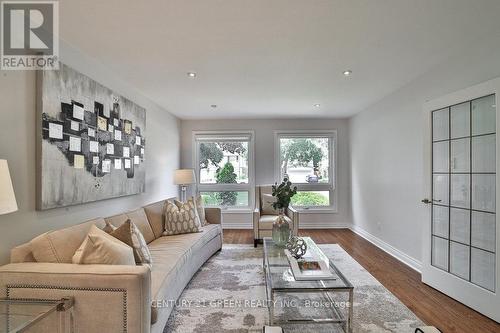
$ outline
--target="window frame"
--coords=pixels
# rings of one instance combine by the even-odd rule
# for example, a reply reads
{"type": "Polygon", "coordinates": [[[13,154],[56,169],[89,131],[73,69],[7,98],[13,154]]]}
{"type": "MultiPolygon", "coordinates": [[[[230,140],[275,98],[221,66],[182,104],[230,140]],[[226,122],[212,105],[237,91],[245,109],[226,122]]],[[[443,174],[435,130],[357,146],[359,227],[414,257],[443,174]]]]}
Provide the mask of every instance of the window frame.
{"type": "Polygon", "coordinates": [[[337,201],[338,201],[337,180],[337,171],[338,167],[337,156],[337,130],[277,130],[274,134],[274,165],[275,163],[274,177],[276,182],[281,182],[281,152],[280,139],[309,138],[329,138],[329,153],[328,151],[329,164],[328,169],[329,179],[329,183],[315,183],[317,184],[306,183],[296,184],[298,191],[329,191],[329,198],[330,204],[327,206],[294,206],[296,210],[312,213],[334,213],[338,212],[337,201]]]}
{"type": "Polygon", "coordinates": [[[255,146],[254,142],[255,138],[255,134],[253,130],[230,131],[225,130],[221,131],[192,131],[192,159],[196,176],[196,193],[207,192],[234,191],[241,191],[248,192],[248,206],[209,206],[212,207],[218,207],[224,210],[230,211],[235,213],[240,212],[247,212],[252,211],[255,204],[255,146]],[[199,149],[200,142],[206,141],[204,142],[224,141],[236,137],[247,138],[248,146],[248,183],[244,184],[200,184],[200,178],[199,149]]]}

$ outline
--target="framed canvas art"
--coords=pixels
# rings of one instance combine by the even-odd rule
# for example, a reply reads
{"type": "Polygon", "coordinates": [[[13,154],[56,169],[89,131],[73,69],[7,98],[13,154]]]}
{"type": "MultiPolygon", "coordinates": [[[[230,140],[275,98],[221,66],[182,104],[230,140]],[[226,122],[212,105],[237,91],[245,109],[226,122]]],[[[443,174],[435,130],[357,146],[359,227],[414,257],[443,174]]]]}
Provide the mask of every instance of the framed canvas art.
{"type": "Polygon", "coordinates": [[[117,197],[137,194],[145,191],[145,178],[146,174],[145,155],[146,139],[145,135],[146,117],[146,110],[133,102],[62,63],[59,70],[39,71],[37,75],[37,193],[37,209],[42,210],[80,204],[117,197]]]}

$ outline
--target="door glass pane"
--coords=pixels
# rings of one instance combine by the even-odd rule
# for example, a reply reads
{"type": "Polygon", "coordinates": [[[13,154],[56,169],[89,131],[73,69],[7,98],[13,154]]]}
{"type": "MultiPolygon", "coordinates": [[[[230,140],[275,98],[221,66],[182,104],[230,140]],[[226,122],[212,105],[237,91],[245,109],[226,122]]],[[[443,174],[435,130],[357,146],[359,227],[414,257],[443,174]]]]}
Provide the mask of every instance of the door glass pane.
{"type": "Polygon", "coordinates": [[[496,173],[496,135],[485,135],[487,136],[474,137],[472,142],[473,146],[473,172],[487,172],[496,173]]]}
{"type": "Polygon", "coordinates": [[[469,279],[469,264],[470,260],[469,259],[470,247],[462,244],[456,243],[452,241],[450,245],[450,272],[464,279],[469,279]]]}
{"type": "Polygon", "coordinates": [[[459,174],[461,175],[451,175],[451,194],[450,205],[455,207],[466,208],[470,208],[470,175],[465,175],[459,174]]]}
{"type": "Polygon", "coordinates": [[[449,176],[447,175],[434,175],[433,178],[433,201],[436,203],[444,205],[448,205],[449,201],[449,176]]]}
{"type": "Polygon", "coordinates": [[[472,121],[473,135],[478,135],[496,132],[496,108],[495,95],[491,95],[472,101],[472,121]]]}
{"type": "Polygon", "coordinates": [[[471,171],[470,170],[470,137],[465,139],[459,139],[451,141],[451,173],[467,172],[471,171]]]}
{"type": "Polygon", "coordinates": [[[438,237],[432,236],[432,265],[447,271],[448,269],[448,241],[438,237]]]}
{"type": "Polygon", "coordinates": [[[485,211],[490,212],[495,212],[495,205],[496,195],[495,191],[496,183],[496,179],[495,175],[474,174],[472,182],[473,184],[473,191],[472,195],[473,209],[485,211]]]}
{"type": "Polygon", "coordinates": [[[496,232],[496,218],[495,214],[479,212],[472,211],[472,245],[479,248],[495,252],[496,232]]]}
{"type": "Polygon", "coordinates": [[[449,172],[449,144],[448,140],[443,142],[438,142],[433,144],[433,172],[449,172]]]}
{"type": "Polygon", "coordinates": [[[298,191],[296,195],[291,198],[291,202],[292,206],[302,207],[325,206],[330,206],[330,191],[298,191]]]}
{"type": "Polygon", "coordinates": [[[217,192],[201,192],[200,194],[203,200],[204,205],[209,206],[239,207],[247,207],[249,204],[249,197],[247,191],[219,191],[217,192]]]}
{"type": "Polygon", "coordinates": [[[433,235],[442,236],[440,237],[448,238],[449,234],[448,225],[449,227],[449,211],[448,207],[444,207],[433,205],[433,232],[432,230],[433,235]]]}
{"type": "Polygon", "coordinates": [[[495,291],[495,255],[489,252],[473,248],[472,247],[471,254],[471,281],[476,284],[491,291],[495,291]]]}
{"type": "Polygon", "coordinates": [[[496,140],[496,99],[493,95],[466,102],[433,112],[432,137],[433,204],[432,209],[431,264],[465,280],[492,291],[495,289],[497,234],[496,223],[496,171],[497,167],[496,140]]]}
{"type": "Polygon", "coordinates": [[[470,136],[470,104],[471,103],[467,102],[451,107],[451,138],[454,138],[470,136]]]}
{"type": "Polygon", "coordinates": [[[449,139],[449,112],[448,108],[432,112],[433,118],[433,141],[444,140],[449,139]]]}
{"type": "Polygon", "coordinates": [[[451,208],[450,213],[451,216],[450,221],[450,239],[462,243],[469,244],[470,240],[470,210],[460,209],[451,208]]]}
{"type": "Polygon", "coordinates": [[[432,265],[445,270],[446,272],[448,269],[448,240],[432,236],[432,265]]]}

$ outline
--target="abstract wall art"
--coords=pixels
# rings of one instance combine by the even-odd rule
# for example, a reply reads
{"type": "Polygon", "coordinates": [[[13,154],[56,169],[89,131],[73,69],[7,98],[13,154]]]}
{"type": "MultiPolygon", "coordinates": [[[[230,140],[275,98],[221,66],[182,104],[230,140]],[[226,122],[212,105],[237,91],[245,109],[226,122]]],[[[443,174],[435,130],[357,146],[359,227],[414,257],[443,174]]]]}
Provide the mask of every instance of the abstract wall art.
{"type": "Polygon", "coordinates": [[[146,174],[145,155],[146,140],[145,136],[146,110],[129,100],[62,63],[60,69],[39,71],[37,75],[37,107],[38,111],[37,138],[37,191],[37,209],[42,210],[79,204],[145,192],[145,178],[146,174]]]}

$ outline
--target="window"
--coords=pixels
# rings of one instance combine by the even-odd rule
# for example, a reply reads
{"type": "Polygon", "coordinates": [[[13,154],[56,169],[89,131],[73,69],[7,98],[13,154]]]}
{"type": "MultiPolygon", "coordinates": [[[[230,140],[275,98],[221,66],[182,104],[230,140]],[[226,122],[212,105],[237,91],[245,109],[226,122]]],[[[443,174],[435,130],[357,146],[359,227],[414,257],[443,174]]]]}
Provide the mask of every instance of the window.
{"type": "Polygon", "coordinates": [[[299,209],[328,209],[332,210],[336,209],[335,178],[335,157],[336,131],[314,131],[310,132],[299,131],[295,132],[276,132],[276,152],[278,152],[276,159],[276,177],[278,182],[287,176],[298,189],[297,194],[293,197],[291,202],[293,206],[299,209]]]}
{"type": "Polygon", "coordinates": [[[194,158],[198,181],[197,186],[205,205],[210,206],[217,206],[236,209],[249,209],[253,204],[254,191],[253,150],[253,132],[194,132],[194,158]]]}

